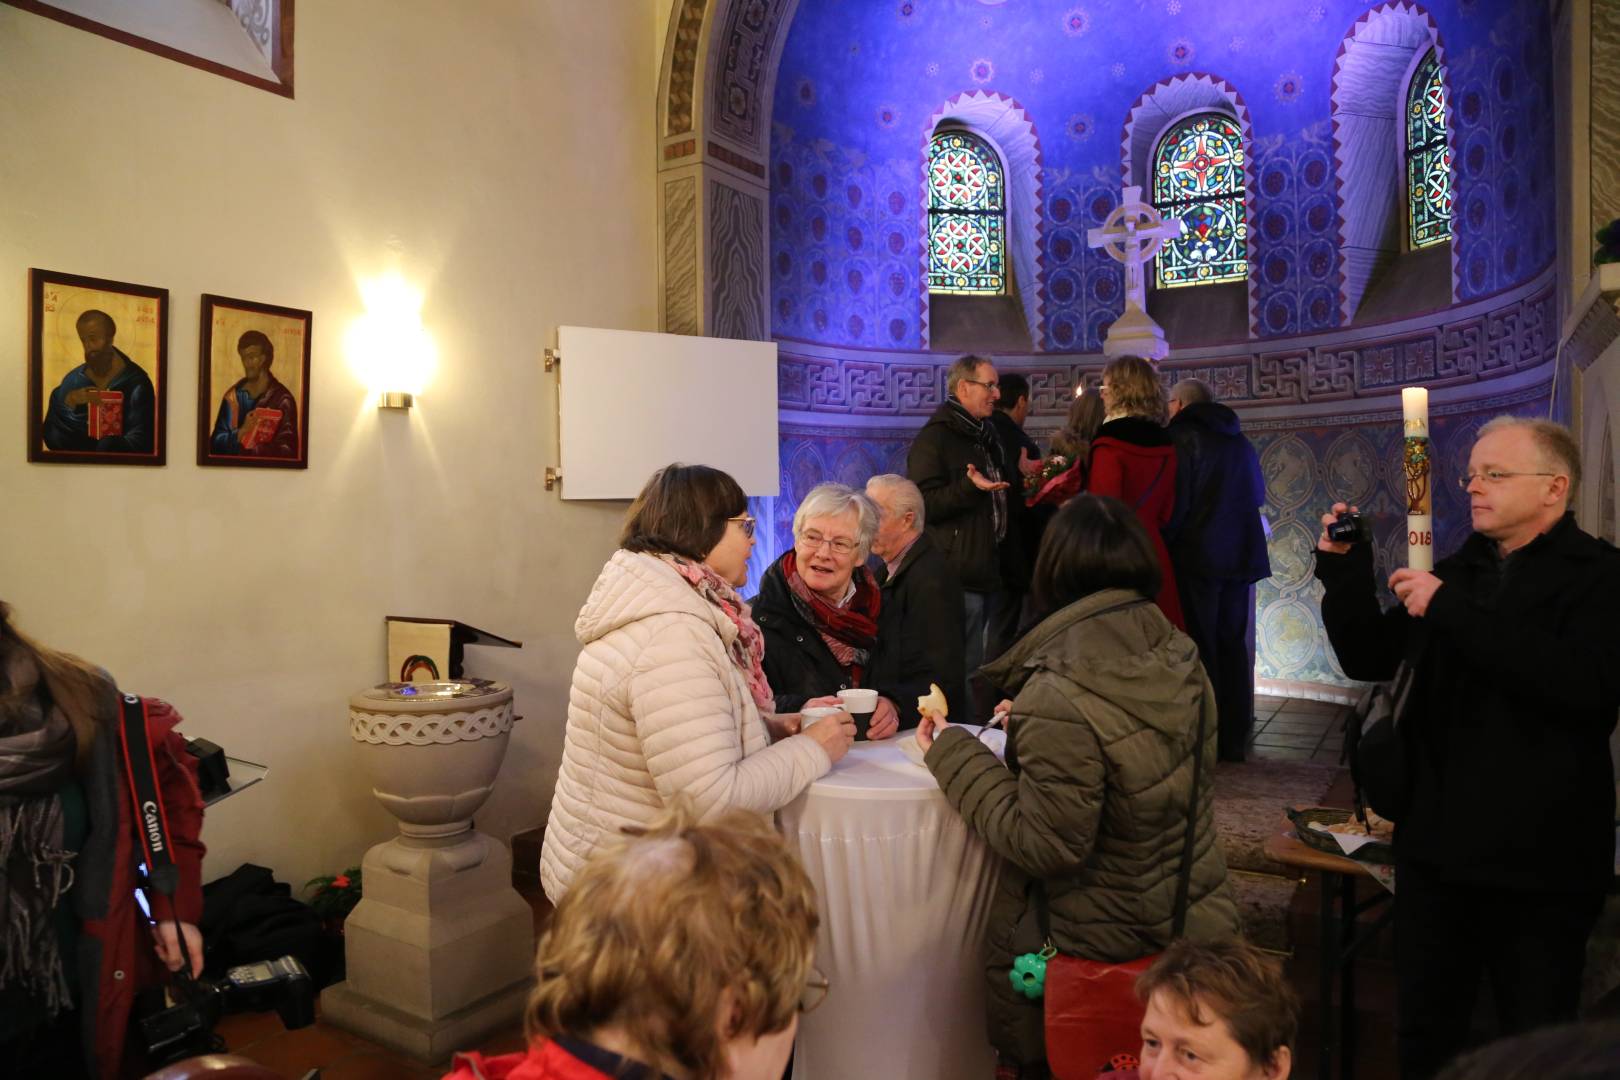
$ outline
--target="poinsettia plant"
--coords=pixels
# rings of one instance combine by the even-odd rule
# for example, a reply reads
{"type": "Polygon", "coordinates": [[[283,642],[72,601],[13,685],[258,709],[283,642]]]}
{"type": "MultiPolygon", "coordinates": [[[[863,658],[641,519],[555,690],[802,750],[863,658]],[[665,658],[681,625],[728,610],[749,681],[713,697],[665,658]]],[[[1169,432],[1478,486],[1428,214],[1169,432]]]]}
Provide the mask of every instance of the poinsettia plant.
{"type": "Polygon", "coordinates": [[[361,900],[361,867],[355,866],[335,875],[324,875],[313,878],[305,884],[310,906],[323,921],[343,920],[361,900]]]}

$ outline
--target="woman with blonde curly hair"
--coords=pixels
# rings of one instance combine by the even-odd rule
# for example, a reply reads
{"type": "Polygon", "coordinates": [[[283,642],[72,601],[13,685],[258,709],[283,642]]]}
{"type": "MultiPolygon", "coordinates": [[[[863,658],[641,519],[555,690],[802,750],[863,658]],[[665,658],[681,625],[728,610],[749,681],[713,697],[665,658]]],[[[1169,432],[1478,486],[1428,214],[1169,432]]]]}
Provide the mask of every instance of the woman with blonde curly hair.
{"type": "Polygon", "coordinates": [[[579,873],[541,939],[536,960],[537,980],[524,1017],[529,1050],[490,1059],[476,1053],[459,1055],[447,1080],[661,1080],[779,1080],[789,1059],[799,1014],[819,1004],[829,987],[811,965],[819,920],[811,881],[766,818],[735,809],[700,825],[691,806],[683,802],[649,826],[628,826],[616,841],[603,846],[579,873]]]}
{"type": "Polygon", "coordinates": [[[1177,459],[1174,444],[1162,425],[1166,409],[1164,391],[1155,368],[1145,359],[1127,356],[1114,359],[1104,368],[1101,391],[1106,417],[1092,444],[1087,489],[1091,494],[1116,497],[1132,508],[1147,529],[1162,570],[1162,584],[1154,600],[1178,629],[1186,629],[1174,573],[1162,530],[1170,522],[1175,503],[1177,459]]]}

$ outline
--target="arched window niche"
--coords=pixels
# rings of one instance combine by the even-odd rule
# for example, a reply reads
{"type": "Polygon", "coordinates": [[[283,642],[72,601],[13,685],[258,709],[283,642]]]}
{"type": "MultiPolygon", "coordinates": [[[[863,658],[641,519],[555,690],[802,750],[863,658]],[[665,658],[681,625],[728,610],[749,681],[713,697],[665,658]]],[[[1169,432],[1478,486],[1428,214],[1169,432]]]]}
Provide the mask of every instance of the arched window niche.
{"type": "Polygon", "coordinates": [[[1042,240],[1041,152],[1033,121],[1015,100],[994,92],[975,91],[954,97],[932,115],[923,142],[922,169],[921,329],[924,346],[938,350],[1032,351],[1040,347],[1044,317],[1044,282],[1039,254],[1042,240]]]}
{"type": "Polygon", "coordinates": [[[1222,78],[1205,73],[1191,73],[1162,80],[1139,96],[1126,114],[1122,143],[1121,171],[1123,184],[1141,186],[1145,196],[1167,215],[1178,213],[1190,226],[1168,261],[1161,255],[1149,280],[1147,310],[1164,330],[1172,349],[1244,340],[1256,335],[1256,306],[1248,224],[1254,218],[1250,112],[1236,88],[1222,78]],[[1199,148],[1219,150],[1224,162],[1197,160],[1199,148]],[[1201,278],[1196,270],[1201,260],[1210,268],[1201,278]],[[1174,160],[1178,145],[1185,154],[1185,161],[1174,160]]]}
{"type": "Polygon", "coordinates": [[[1358,18],[1341,43],[1330,88],[1339,212],[1339,264],[1341,317],[1346,326],[1381,322],[1444,308],[1456,300],[1456,279],[1452,237],[1451,109],[1444,45],[1434,19],[1420,4],[1398,0],[1375,7],[1358,18]]]}

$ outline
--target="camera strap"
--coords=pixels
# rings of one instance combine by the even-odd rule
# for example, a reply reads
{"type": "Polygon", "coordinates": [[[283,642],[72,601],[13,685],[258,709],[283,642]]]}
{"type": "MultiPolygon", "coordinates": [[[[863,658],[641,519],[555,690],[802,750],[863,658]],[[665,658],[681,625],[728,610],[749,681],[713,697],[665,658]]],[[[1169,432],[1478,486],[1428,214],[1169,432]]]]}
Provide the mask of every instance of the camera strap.
{"type": "Polygon", "coordinates": [[[172,855],[171,834],[156,776],[156,768],[147,720],[147,707],[144,700],[132,694],[121,694],[122,723],[120,727],[120,743],[133,804],[133,810],[151,888],[161,895],[173,897],[179,885],[179,871],[172,855]]]}

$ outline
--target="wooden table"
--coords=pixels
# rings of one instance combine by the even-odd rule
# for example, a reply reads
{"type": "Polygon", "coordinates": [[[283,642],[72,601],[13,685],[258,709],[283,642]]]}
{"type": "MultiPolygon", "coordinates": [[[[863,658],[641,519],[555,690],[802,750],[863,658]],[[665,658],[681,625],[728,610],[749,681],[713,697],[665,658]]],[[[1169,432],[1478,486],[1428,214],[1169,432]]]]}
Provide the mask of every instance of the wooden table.
{"type": "Polygon", "coordinates": [[[1356,894],[1358,879],[1375,880],[1365,864],[1350,858],[1321,851],[1298,840],[1293,824],[1285,818],[1283,830],[1269,836],[1263,847],[1267,856],[1299,871],[1314,871],[1320,875],[1322,886],[1319,921],[1319,991],[1321,1019],[1317,1076],[1322,1080],[1333,1080],[1334,1048],[1337,1039],[1340,1080],[1352,1080],[1354,1073],[1355,1036],[1354,963],[1357,953],[1376,937],[1393,918],[1393,905],[1387,906],[1373,925],[1358,936],[1357,925],[1360,914],[1388,904],[1393,896],[1380,884],[1370,898],[1358,902],[1356,894]],[[1338,993],[1337,1032],[1333,1007],[1335,988],[1338,993]]]}

